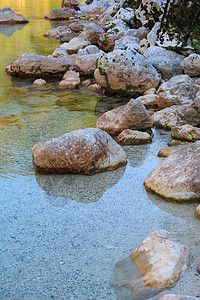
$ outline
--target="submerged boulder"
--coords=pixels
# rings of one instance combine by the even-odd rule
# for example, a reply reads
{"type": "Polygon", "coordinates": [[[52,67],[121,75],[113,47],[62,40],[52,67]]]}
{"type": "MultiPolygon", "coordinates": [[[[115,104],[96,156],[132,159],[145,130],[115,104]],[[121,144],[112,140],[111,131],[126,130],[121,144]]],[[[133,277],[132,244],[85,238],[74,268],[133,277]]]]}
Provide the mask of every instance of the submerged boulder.
{"type": "Polygon", "coordinates": [[[173,287],[178,281],[182,272],[185,271],[189,263],[191,257],[191,253],[189,248],[181,243],[181,242],[168,232],[162,229],[161,229],[154,232],[142,242],[138,248],[133,252],[131,256],[116,263],[114,272],[111,278],[110,283],[114,288],[119,299],[146,299],[155,295],[167,288],[173,287]]]}
{"type": "Polygon", "coordinates": [[[179,202],[190,201],[199,201],[200,199],[200,141],[198,141],[193,144],[186,147],[172,154],[151,171],[151,172],[147,177],[144,182],[146,189],[154,192],[167,199],[179,202]]]}
{"type": "Polygon", "coordinates": [[[113,170],[119,167],[126,165],[127,161],[125,152],[122,149],[107,133],[99,129],[93,128],[87,128],[74,131],[57,138],[53,138],[52,140],[41,142],[33,147],[32,153],[34,161],[38,169],[48,172],[84,174],[89,175],[100,172],[113,170]]]}
{"type": "Polygon", "coordinates": [[[11,8],[7,7],[0,9],[0,24],[15,24],[24,23],[28,23],[30,22],[21,15],[14,12],[11,8]]]}
{"type": "Polygon", "coordinates": [[[147,59],[146,59],[136,51],[132,50],[116,50],[112,52],[101,56],[97,63],[97,67],[95,71],[94,75],[96,82],[104,87],[106,87],[109,91],[127,94],[132,94],[135,92],[142,93],[151,88],[156,88],[158,85],[160,80],[160,76],[156,70],[147,59]]]}
{"type": "Polygon", "coordinates": [[[152,125],[152,121],[150,116],[147,110],[141,102],[137,100],[133,99],[132,99],[125,105],[124,105],[112,110],[105,113],[99,118],[98,119],[96,123],[97,128],[99,128],[107,132],[111,135],[117,135],[121,132],[126,129],[145,130],[146,130],[150,129],[152,125]]]}
{"type": "Polygon", "coordinates": [[[24,76],[37,77],[59,76],[65,73],[69,68],[73,64],[69,60],[62,58],[57,58],[29,53],[25,53],[21,56],[18,59],[12,63],[6,68],[6,72],[10,75],[15,76],[19,76],[26,77],[24,76]]]}

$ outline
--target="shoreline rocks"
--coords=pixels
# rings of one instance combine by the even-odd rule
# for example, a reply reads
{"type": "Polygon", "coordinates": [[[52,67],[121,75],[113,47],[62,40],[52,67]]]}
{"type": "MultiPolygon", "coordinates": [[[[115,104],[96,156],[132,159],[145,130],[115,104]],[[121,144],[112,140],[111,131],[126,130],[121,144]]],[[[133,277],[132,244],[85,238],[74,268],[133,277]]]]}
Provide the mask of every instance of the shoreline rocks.
{"type": "Polygon", "coordinates": [[[32,77],[37,77],[42,78],[40,77],[60,76],[66,72],[72,65],[71,61],[61,58],[56,58],[48,56],[44,56],[30,53],[25,53],[21,56],[15,61],[9,65],[6,69],[7,74],[14,76],[18,76],[23,77],[27,76],[32,77]]]}

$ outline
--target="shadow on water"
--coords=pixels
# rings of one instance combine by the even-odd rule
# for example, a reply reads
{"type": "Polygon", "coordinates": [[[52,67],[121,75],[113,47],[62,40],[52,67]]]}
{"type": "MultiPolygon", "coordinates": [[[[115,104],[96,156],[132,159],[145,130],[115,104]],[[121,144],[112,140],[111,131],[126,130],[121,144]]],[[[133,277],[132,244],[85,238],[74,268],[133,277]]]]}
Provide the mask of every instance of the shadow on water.
{"type": "Polygon", "coordinates": [[[15,32],[16,31],[21,29],[25,27],[24,26],[28,25],[26,24],[25,24],[7,25],[9,24],[5,25],[0,25],[0,34],[8,36],[8,37],[12,36],[15,32]]]}
{"type": "Polygon", "coordinates": [[[119,300],[143,300],[154,296],[162,291],[161,289],[155,289],[151,288],[146,285],[145,285],[143,277],[138,269],[137,265],[132,261],[130,256],[126,258],[117,262],[110,280],[110,284],[114,289],[116,295],[116,299],[119,300]]]}
{"type": "Polygon", "coordinates": [[[131,99],[127,98],[123,98],[107,97],[103,96],[105,97],[101,97],[97,102],[95,107],[95,111],[94,111],[97,118],[101,116],[104,113],[108,111],[116,108],[127,103],[131,99]]]}
{"type": "Polygon", "coordinates": [[[169,202],[161,197],[155,194],[156,193],[147,192],[147,195],[152,202],[154,204],[159,208],[164,211],[174,216],[182,219],[188,222],[191,222],[192,224],[197,226],[197,229],[199,226],[199,221],[194,215],[196,207],[198,206],[198,203],[177,203],[169,202]]]}
{"type": "Polygon", "coordinates": [[[100,173],[90,176],[83,175],[61,174],[42,174],[36,173],[36,180],[38,184],[45,192],[44,197],[47,202],[54,206],[58,206],[62,207],[67,206],[71,199],[77,202],[86,204],[98,201],[106,191],[116,184],[124,174],[126,167],[123,167],[118,169],[111,172],[106,172],[100,173]]]}

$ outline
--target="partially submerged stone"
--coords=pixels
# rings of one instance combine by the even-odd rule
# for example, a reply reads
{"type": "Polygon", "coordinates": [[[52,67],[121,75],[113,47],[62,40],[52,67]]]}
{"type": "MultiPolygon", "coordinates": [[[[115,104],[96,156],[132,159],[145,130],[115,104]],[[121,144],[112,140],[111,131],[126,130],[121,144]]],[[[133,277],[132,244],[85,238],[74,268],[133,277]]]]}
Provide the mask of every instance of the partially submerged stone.
{"type": "Polygon", "coordinates": [[[25,23],[29,23],[29,21],[21,15],[14,12],[11,8],[7,7],[0,9],[0,24],[16,24],[25,23]]]}
{"type": "Polygon", "coordinates": [[[45,80],[43,79],[36,79],[33,83],[32,85],[35,87],[39,87],[44,86],[47,84],[45,80]]]}
{"type": "Polygon", "coordinates": [[[150,116],[148,112],[144,106],[140,101],[133,99],[132,99],[125,105],[124,105],[112,110],[105,113],[99,118],[98,119],[96,124],[97,128],[99,128],[107,132],[111,135],[117,135],[125,129],[146,130],[150,129],[152,125],[152,121],[150,116]]]}
{"type": "Polygon", "coordinates": [[[118,135],[116,139],[117,141],[118,142],[123,145],[138,145],[151,143],[152,140],[150,134],[146,132],[136,131],[138,130],[125,129],[118,135]]]}
{"type": "Polygon", "coordinates": [[[112,52],[102,55],[99,59],[97,64],[97,68],[94,74],[95,79],[98,84],[102,85],[112,92],[124,93],[129,94],[136,92],[142,93],[147,90],[151,88],[156,88],[158,85],[160,80],[160,76],[152,65],[141,55],[137,51],[125,50],[116,50],[112,52]]]}
{"type": "Polygon", "coordinates": [[[159,151],[157,156],[160,157],[167,157],[174,153],[176,150],[175,150],[171,148],[161,147],[159,151]]]}
{"type": "Polygon", "coordinates": [[[59,83],[59,87],[70,89],[73,89],[78,87],[80,83],[80,77],[78,72],[74,71],[67,71],[64,75],[61,82],[59,83]]]}
{"type": "Polygon", "coordinates": [[[163,290],[174,286],[178,281],[183,271],[185,271],[190,261],[191,255],[190,249],[184,245],[172,235],[168,232],[162,229],[160,229],[153,233],[143,241],[137,249],[133,252],[131,256],[116,263],[114,272],[111,278],[110,283],[114,288],[119,299],[146,299],[159,293],[163,290]]]}
{"type": "Polygon", "coordinates": [[[62,136],[45,142],[41,142],[33,147],[32,154],[36,165],[38,169],[48,172],[66,173],[83,174],[89,175],[100,172],[113,170],[119,167],[126,165],[127,161],[125,152],[122,149],[107,133],[99,129],[93,128],[87,128],[74,131],[66,134],[62,136]]]}
{"type": "Polygon", "coordinates": [[[73,64],[69,60],[62,58],[57,58],[29,53],[25,53],[12,63],[6,68],[6,72],[10,75],[15,76],[19,76],[26,77],[24,76],[36,77],[40,77],[59,76],[65,73],[69,68],[73,64]]]}
{"type": "Polygon", "coordinates": [[[180,202],[199,201],[200,199],[200,141],[198,141],[193,144],[186,147],[172,154],[151,171],[145,180],[144,184],[147,190],[152,191],[169,200],[180,202]]]}
{"type": "Polygon", "coordinates": [[[181,140],[193,141],[200,140],[200,128],[191,126],[192,125],[187,124],[186,125],[175,127],[174,126],[171,130],[171,136],[174,138],[181,140]]]}

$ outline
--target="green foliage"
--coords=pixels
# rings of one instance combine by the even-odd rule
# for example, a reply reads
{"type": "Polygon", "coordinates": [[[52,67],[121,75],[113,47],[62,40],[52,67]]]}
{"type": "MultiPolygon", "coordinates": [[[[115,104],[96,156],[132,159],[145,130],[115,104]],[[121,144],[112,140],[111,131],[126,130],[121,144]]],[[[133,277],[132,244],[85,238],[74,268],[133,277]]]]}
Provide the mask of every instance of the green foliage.
{"type": "Polygon", "coordinates": [[[192,40],[192,45],[196,52],[199,53],[200,53],[200,26],[198,26],[193,29],[192,40]]]}

